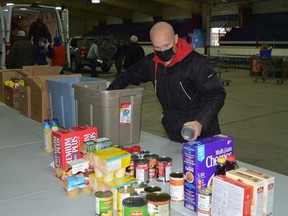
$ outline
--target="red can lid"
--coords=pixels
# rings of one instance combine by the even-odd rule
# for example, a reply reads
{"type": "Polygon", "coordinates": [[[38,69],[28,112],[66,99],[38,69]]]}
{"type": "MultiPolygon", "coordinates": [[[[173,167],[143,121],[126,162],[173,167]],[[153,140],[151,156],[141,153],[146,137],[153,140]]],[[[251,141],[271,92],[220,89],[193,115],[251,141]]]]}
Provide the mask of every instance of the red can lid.
{"type": "Polygon", "coordinates": [[[122,151],[123,150],[127,152],[130,153],[131,153],[131,147],[123,147],[122,151]]]}
{"type": "Polygon", "coordinates": [[[227,157],[227,161],[231,161],[229,162],[235,161],[235,155],[228,155],[227,157]]]}
{"type": "Polygon", "coordinates": [[[131,148],[131,153],[138,152],[142,151],[141,150],[141,147],[137,145],[133,146],[131,148]]]}

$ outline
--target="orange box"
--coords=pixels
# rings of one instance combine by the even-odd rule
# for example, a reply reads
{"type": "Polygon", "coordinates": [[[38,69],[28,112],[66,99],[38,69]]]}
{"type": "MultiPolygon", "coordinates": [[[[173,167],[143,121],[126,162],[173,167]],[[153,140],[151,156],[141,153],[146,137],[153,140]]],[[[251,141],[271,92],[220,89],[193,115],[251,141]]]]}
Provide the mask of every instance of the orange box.
{"type": "Polygon", "coordinates": [[[22,86],[24,87],[20,87],[19,92],[19,112],[24,115],[28,117],[31,117],[31,88],[28,86],[22,86]]]}
{"type": "Polygon", "coordinates": [[[52,132],[53,152],[54,162],[54,166],[56,173],[57,178],[58,177],[62,177],[63,171],[65,172],[67,167],[67,162],[70,162],[74,160],[82,158],[82,154],[80,153],[81,137],[82,135],[80,131],[74,131],[70,129],[64,129],[60,128],[59,130],[55,131],[52,132]]]}
{"type": "Polygon", "coordinates": [[[19,108],[19,88],[12,88],[8,86],[4,86],[4,100],[5,104],[6,104],[11,107],[18,110],[19,108]]]}
{"type": "Polygon", "coordinates": [[[226,176],[214,176],[213,179],[212,195],[211,212],[211,216],[223,216],[230,215],[228,216],[236,215],[247,216],[251,216],[251,208],[253,197],[253,186],[238,181],[230,178],[226,176]]]}

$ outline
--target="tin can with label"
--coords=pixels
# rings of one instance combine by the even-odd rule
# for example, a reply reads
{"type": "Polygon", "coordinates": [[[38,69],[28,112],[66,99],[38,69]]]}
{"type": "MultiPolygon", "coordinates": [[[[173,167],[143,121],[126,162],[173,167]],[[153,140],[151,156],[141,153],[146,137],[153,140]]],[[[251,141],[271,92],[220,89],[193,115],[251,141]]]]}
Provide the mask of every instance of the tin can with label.
{"type": "Polygon", "coordinates": [[[112,216],[113,214],[113,194],[111,191],[107,190],[100,190],[95,193],[95,214],[96,216],[100,216],[103,214],[104,214],[112,216]]]}
{"type": "Polygon", "coordinates": [[[117,190],[117,208],[118,216],[122,216],[123,206],[122,202],[125,198],[130,197],[131,189],[131,187],[125,186],[121,187],[117,190]]]}
{"type": "Polygon", "coordinates": [[[198,189],[198,201],[197,212],[197,216],[210,216],[211,214],[211,203],[212,191],[212,187],[207,187],[209,188],[202,188],[198,189]]]}
{"type": "Polygon", "coordinates": [[[129,165],[126,169],[126,174],[127,172],[130,176],[134,177],[134,160],[139,158],[135,155],[131,155],[130,166],[129,165]]]}
{"type": "Polygon", "coordinates": [[[150,193],[146,195],[146,199],[148,200],[148,215],[157,215],[166,216],[170,216],[170,198],[171,198],[169,194],[164,192],[153,192],[155,193],[150,193]]]}
{"type": "Polygon", "coordinates": [[[149,163],[148,161],[149,169],[149,179],[155,179],[157,175],[156,174],[157,162],[157,158],[160,157],[156,154],[150,153],[143,156],[145,157],[143,158],[148,159],[149,163]]]}
{"type": "Polygon", "coordinates": [[[128,197],[123,200],[122,202],[123,208],[122,215],[125,216],[148,216],[148,210],[147,201],[144,197],[140,196],[131,196],[133,197],[128,197]]]}
{"type": "Polygon", "coordinates": [[[157,158],[157,181],[168,182],[170,181],[170,176],[172,168],[172,158],[164,156],[162,156],[157,158]]]}
{"type": "Polygon", "coordinates": [[[149,181],[149,169],[148,160],[146,159],[135,159],[134,162],[134,177],[138,179],[139,182],[144,182],[148,183],[149,181]]]}
{"type": "Polygon", "coordinates": [[[171,200],[179,202],[184,200],[184,177],[183,173],[179,172],[174,172],[170,174],[170,192],[171,200]]]}
{"type": "Polygon", "coordinates": [[[144,158],[145,155],[150,154],[150,151],[146,150],[143,150],[139,152],[139,158],[144,158]]]}

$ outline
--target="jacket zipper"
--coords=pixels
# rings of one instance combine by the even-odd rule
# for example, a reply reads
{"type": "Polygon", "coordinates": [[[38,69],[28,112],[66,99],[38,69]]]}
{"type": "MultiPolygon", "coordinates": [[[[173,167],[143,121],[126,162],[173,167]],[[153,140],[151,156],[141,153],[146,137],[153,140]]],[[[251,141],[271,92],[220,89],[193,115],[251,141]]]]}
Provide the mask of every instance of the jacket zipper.
{"type": "Polygon", "coordinates": [[[189,99],[190,101],[191,99],[191,98],[185,90],[183,86],[181,81],[179,82],[182,89],[185,94],[189,99]]]}

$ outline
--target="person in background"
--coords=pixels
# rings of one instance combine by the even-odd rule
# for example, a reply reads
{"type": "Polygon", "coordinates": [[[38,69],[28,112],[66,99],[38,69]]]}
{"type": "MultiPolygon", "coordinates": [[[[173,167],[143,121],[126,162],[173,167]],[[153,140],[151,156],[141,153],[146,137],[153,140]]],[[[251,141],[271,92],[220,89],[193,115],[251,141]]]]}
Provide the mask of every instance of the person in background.
{"type": "Polygon", "coordinates": [[[61,43],[61,39],[59,36],[55,36],[53,39],[53,44],[52,48],[50,44],[50,46],[48,46],[48,50],[47,54],[46,54],[48,58],[52,59],[52,66],[62,66],[63,68],[60,74],[61,74],[65,73],[63,72],[65,64],[65,60],[66,56],[65,52],[65,48],[64,44],[61,43]]]}
{"type": "Polygon", "coordinates": [[[198,138],[210,136],[221,133],[218,118],[218,114],[224,104],[226,94],[225,90],[216,73],[203,56],[198,53],[184,40],[178,37],[173,28],[169,23],[161,21],[153,25],[150,31],[150,38],[155,52],[144,57],[137,63],[127,68],[125,72],[116,77],[106,90],[121,89],[125,88],[130,84],[136,85],[149,81],[153,83],[155,92],[163,110],[162,118],[161,122],[170,140],[181,142],[185,141],[181,135],[181,130],[184,125],[193,127],[195,131],[194,137],[187,141],[192,141],[198,138]]]}
{"type": "Polygon", "coordinates": [[[34,45],[35,51],[34,63],[38,65],[47,65],[48,63],[46,57],[46,53],[47,51],[45,45],[46,47],[46,42],[45,38],[40,37],[38,43],[34,45]]]}
{"type": "Polygon", "coordinates": [[[115,59],[115,64],[116,70],[117,72],[115,76],[119,75],[121,73],[123,65],[124,57],[125,57],[124,53],[125,47],[123,43],[123,42],[118,39],[115,39],[114,42],[115,46],[116,44],[117,49],[116,53],[115,53],[113,58],[115,59]]]}
{"type": "Polygon", "coordinates": [[[90,46],[90,48],[87,55],[87,59],[89,60],[91,69],[91,77],[99,77],[98,73],[97,72],[97,66],[101,66],[102,62],[98,49],[97,42],[97,40],[95,40],[90,46]]]}
{"type": "Polygon", "coordinates": [[[24,31],[20,30],[19,29],[17,39],[12,45],[8,56],[7,67],[7,68],[14,69],[22,68],[23,66],[34,65],[33,61],[35,53],[34,47],[30,40],[26,37],[26,33],[24,31]]]}
{"type": "Polygon", "coordinates": [[[50,32],[48,28],[45,24],[41,18],[37,18],[37,20],[31,24],[28,33],[28,38],[29,40],[33,39],[33,44],[37,44],[40,37],[47,39],[49,43],[52,43],[52,38],[50,32]]]}
{"type": "Polygon", "coordinates": [[[136,63],[144,57],[145,55],[144,49],[138,44],[138,40],[137,36],[133,35],[130,38],[130,43],[127,47],[126,51],[125,52],[125,60],[123,66],[124,69],[126,69],[132,65],[136,63]]]}

